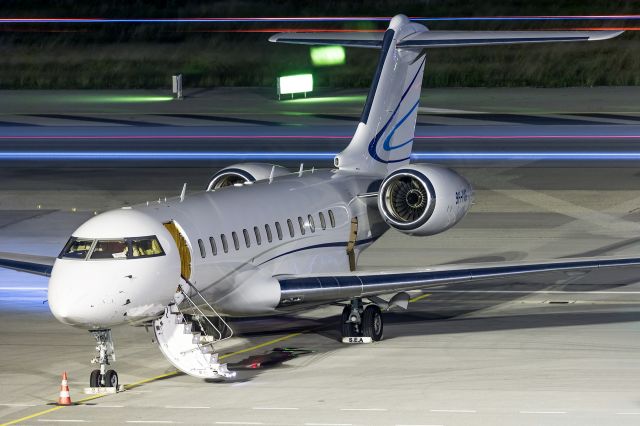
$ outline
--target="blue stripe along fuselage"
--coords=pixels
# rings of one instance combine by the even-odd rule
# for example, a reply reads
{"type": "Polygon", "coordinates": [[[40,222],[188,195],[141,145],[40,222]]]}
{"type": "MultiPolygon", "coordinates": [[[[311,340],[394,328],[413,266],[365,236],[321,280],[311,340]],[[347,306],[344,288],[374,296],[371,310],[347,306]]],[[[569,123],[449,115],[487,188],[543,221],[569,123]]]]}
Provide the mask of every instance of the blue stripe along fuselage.
{"type": "MultiPolygon", "coordinates": [[[[405,98],[407,96],[417,77],[421,73],[426,61],[426,56],[422,61],[422,62],[416,73],[407,87],[395,109],[381,130],[376,135],[369,144],[368,151],[370,156],[377,161],[385,164],[405,161],[409,159],[409,157],[393,160],[384,160],[377,155],[377,146],[380,139],[395,116],[405,98]]],[[[410,113],[419,105],[416,103],[408,115],[404,117],[403,120],[407,118],[410,113]]],[[[408,141],[397,147],[404,146],[411,141],[408,141]]],[[[392,134],[397,128],[397,127],[393,129],[392,134]]],[[[390,151],[393,147],[387,150],[390,151]]]]}
{"type": "MultiPolygon", "coordinates": [[[[271,261],[284,256],[294,253],[307,250],[321,248],[334,247],[338,247],[347,246],[347,242],[333,242],[329,243],[325,243],[312,245],[288,251],[289,252],[282,253],[260,263],[258,266],[261,266],[271,261]]],[[[357,246],[370,243],[376,241],[379,236],[373,237],[356,241],[357,246]]]]}

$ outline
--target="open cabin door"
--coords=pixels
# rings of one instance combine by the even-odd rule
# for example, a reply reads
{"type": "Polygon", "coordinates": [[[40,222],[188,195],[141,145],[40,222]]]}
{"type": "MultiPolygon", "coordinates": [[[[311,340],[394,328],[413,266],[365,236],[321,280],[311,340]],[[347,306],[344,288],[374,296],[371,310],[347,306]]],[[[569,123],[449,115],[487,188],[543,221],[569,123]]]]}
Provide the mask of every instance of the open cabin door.
{"type": "Polygon", "coordinates": [[[357,217],[353,217],[350,224],[349,239],[347,243],[347,247],[346,250],[348,258],[350,271],[355,271],[356,269],[355,247],[357,238],[358,226],[358,221],[357,217]]]}
{"type": "Polygon", "coordinates": [[[169,231],[177,245],[181,263],[181,276],[188,281],[191,277],[191,253],[185,238],[174,221],[172,221],[163,224],[168,231],[169,231]]]}

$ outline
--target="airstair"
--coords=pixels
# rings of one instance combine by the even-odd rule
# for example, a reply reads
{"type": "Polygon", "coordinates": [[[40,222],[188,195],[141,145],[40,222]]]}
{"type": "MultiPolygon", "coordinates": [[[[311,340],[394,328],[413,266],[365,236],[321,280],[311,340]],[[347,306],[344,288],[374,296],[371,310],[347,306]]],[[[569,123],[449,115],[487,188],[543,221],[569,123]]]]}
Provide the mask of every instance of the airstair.
{"type": "Polygon", "coordinates": [[[185,281],[193,291],[192,297],[198,296],[214,315],[212,319],[206,316],[197,303],[180,287],[176,297],[176,303],[172,303],[167,306],[162,317],[154,321],[153,326],[157,342],[162,353],[177,369],[191,376],[201,378],[234,378],[236,373],[228,370],[227,365],[220,362],[213,345],[229,338],[233,335],[231,329],[224,320],[189,281],[185,281]],[[182,313],[184,311],[192,312],[190,314],[182,313]]]}

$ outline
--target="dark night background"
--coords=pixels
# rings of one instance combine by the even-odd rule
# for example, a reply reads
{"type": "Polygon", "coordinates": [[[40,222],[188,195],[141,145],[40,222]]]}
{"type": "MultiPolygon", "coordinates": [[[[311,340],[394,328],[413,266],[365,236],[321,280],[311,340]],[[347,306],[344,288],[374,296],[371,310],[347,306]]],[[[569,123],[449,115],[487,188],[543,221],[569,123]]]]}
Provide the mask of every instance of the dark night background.
{"type": "MultiPolygon", "coordinates": [[[[145,88],[166,87],[171,74],[182,72],[187,87],[246,86],[273,86],[278,75],[301,71],[314,73],[317,85],[335,87],[368,87],[378,52],[371,50],[348,49],[346,66],[313,69],[308,47],[277,45],[268,42],[269,30],[327,28],[358,29],[384,29],[385,22],[346,22],[342,23],[279,23],[75,24],[20,24],[0,23],[0,89],[145,88]],[[263,30],[268,32],[246,33],[238,30],[263,30]]],[[[392,16],[397,13],[427,17],[470,16],[635,14],[640,13],[640,1],[553,1],[549,0],[483,1],[456,0],[392,1],[371,2],[367,1],[208,1],[77,1],[61,0],[37,1],[5,0],[1,2],[0,17],[64,18],[70,17],[133,18],[306,16],[392,16]]],[[[636,32],[631,31],[611,41],[592,43],[481,48],[440,49],[429,52],[429,70],[425,75],[425,87],[461,86],[522,86],[549,87],[640,84],[640,43],[636,32]]],[[[431,29],[552,29],[598,27],[634,27],[638,21],[573,21],[465,22],[442,22],[425,24],[431,29]]]]}

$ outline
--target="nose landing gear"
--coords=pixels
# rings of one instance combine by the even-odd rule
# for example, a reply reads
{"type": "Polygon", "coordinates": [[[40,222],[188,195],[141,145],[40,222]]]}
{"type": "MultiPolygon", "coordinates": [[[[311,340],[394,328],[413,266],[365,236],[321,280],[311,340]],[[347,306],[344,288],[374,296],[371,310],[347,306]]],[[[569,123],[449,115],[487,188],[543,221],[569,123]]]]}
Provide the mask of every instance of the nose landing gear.
{"type": "Polygon", "coordinates": [[[111,361],[116,361],[114,345],[110,329],[102,329],[98,330],[90,330],[90,332],[96,340],[95,355],[91,362],[93,364],[100,364],[100,368],[92,371],[90,375],[89,386],[93,388],[105,387],[118,388],[118,376],[115,370],[107,369],[111,361]]]}

